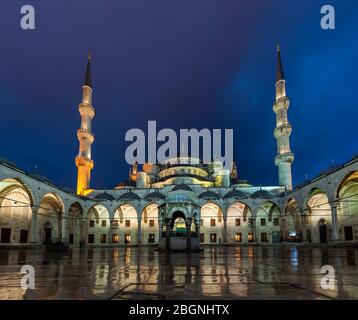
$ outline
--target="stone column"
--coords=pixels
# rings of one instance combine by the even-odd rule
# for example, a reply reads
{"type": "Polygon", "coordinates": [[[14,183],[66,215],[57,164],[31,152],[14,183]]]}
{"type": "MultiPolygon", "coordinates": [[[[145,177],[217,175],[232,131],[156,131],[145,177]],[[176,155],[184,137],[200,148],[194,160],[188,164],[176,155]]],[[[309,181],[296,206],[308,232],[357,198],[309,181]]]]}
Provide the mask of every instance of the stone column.
{"type": "Polygon", "coordinates": [[[170,250],[170,220],[169,218],[167,222],[166,220],[166,249],[169,250],[170,250]]]}
{"type": "Polygon", "coordinates": [[[86,244],[86,236],[88,232],[87,230],[87,226],[88,226],[86,221],[82,219],[81,220],[81,237],[80,242],[81,246],[85,246],[86,244]]]}
{"type": "Polygon", "coordinates": [[[142,233],[141,222],[141,218],[138,218],[138,225],[137,238],[137,242],[139,245],[142,241],[142,233]]]}
{"type": "Polygon", "coordinates": [[[281,226],[282,240],[283,242],[287,241],[287,236],[286,223],[286,219],[284,218],[282,218],[281,222],[281,226]]]}
{"type": "Polygon", "coordinates": [[[112,244],[113,232],[113,220],[110,220],[110,223],[108,233],[108,244],[112,244]]]}
{"type": "Polygon", "coordinates": [[[161,220],[158,221],[159,227],[159,231],[158,240],[158,244],[160,245],[162,237],[163,229],[163,221],[161,220]]]}
{"type": "Polygon", "coordinates": [[[62,215],[62,221],[61,242],[65,244],[69,243],[68,242],[67,227],[67,223],[68,215],[67,213],[62,215]]]}
{"type": "Polygon", "coordinates": [[[339,237],[338,216],[337,218],[337,207],[335,203],[331,205],[332,221],[332,238],[331,240],[335,242],[340,240],[339,237]]]}
{"type": "Polygon", "coordinates": [[[257,237],[256,222],[256,216],[252,218],[252,230],[253,238],[253,242],[257,242],[257,237]]]}
{"type": "Polygon", "coordinates": [[[196,223],[195,226],[195,231],[197,235],[198,241],[199,244],[200,242],[200,221],[196,223]]]}
{"type": "Polygon", "coordinates": [[[306,215],[304,214],[304,210],[302,209],[301,208],[300,213],[302,224],[302,240],[305,242],[307,242],[307,230],[306,219],[306,215]]]}
{"type": "Polygon", "coordinates": [[[223,221],[224,222],[223,225],[223,243],[227,243],[227,218],[224,218],[223,221]]]}
{"type": "Polygon", "coordinates": [[[186,248],[187,250],[191,250],[191,221],[192,223],[191,219],[187,219],[186,221],[186,225],[187,239],[187,243],[186,248]]]}
{"type": "Polygon", "coordinates": [[[32,212],[31,229],[31,243],[37,244],[38,241],[37,236],[38,231],[37,220],[38,209],[34,207],[32,207],[32,212]]]}
{"type": "Polygon", "coordinates": [[[196,249],[200,247],[201,244],[200,239],[200,220],[198,221],[196,221],[195,226],[195,230],[197,237],[197,247],[196,249]]]}
{"type": "Polygon", "coordinates": [[[57,235],[56,242],[60,242],[61,240],[61,235],[62,223],[61,225],[62,214],[58,214],[58,218],[57,229],[58,230],[57,235]]]}

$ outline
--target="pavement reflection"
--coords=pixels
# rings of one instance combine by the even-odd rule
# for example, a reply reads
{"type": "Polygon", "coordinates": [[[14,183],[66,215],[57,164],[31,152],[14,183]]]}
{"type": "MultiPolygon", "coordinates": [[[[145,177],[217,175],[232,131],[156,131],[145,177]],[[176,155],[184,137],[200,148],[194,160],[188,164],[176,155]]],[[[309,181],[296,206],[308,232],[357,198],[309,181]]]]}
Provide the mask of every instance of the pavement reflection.
{"type": "Polygon", "coordinates": [[[211,247],[207,246],[202,253],[173,253],[169,254],[159,253],[152,247],[132,247],[71,249],[68,253],[47,253],[41,249],[0,249],[0,299],[358,299],[358,290],[357,249],[353,248],[306,247],[300,246],[263,246],[211,247]],[[21,290],[20,282],[23,275],[20,271],[22,265],[32,265],[35,269],[35,290],[21,290]],[[331,265],[335,268],[334,288],[327,290],[321,289],[321,269],[322,265],[331,265]]]}

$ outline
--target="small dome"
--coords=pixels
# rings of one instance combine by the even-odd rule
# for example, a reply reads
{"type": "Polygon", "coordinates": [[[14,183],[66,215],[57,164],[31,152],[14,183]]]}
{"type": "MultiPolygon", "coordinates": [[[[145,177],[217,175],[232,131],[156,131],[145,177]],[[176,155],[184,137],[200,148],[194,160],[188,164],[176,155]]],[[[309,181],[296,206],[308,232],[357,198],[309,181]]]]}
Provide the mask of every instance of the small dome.
{"type": "Polygon", "coordinates": [[[211,191],[207,191],[202,193],[199,195],[199,198],[206,199],[218,199],[220,196],[216,193],[211,191]]]}
{"type": "Polygon", "coordinates": [[[239,190],[235,190],[237,189],[233,190],[228,193],[223,197],[226,198],[246,198],[247,196],[248,195],[243,192],[239,190]]]}
{"type": "Polygon", "coordinates": [[[153,193],[149,193],[145,198],[145,199],[150,200],[165,199],[165,197],[162,193],[158,192],[151,192],[153,193]]]}
{"type": "Polygon", "coordinates": [[[127,187],[136,187],[136,182],[134,181],[127,180],[122,182],[118,184],[117,184],[115,188],[118,189],[124,188],[127,187]]]}
{"type": "Polygon", "coordinates": [[[100,193],[96,195],[93,199],[100,200],[105,200],[112,201],[116,199],[110,194],[106,192],[102,192],[104,193],[100,193]]]}
{"type": "Polygon", "coordinates": [[[236,184],[238,184],[251,185],[249,181],[245,179],[237,179],[236,182],[236,184]]]}
{"type": "Polygon", "coordinates": [[[252,197],[259,198],[259,197],[266,198],[274,197],[274,195],[270,192],[266,190],[259,190],[252,194],[252,197]]]}
{"type": "Polygon", "coordinates": [[[140,200],[140,197],[136,194],[132,192],[128,192],[124,193],[117,198],[120,200],[140,200]]]}
{"type": "Polygon", "coordinates": [[[184,184],[179,184],[175,186],[172,190],[173,191],[180,191],[178,190],[187,191],[193,191],[188,185],[184,184]]]}

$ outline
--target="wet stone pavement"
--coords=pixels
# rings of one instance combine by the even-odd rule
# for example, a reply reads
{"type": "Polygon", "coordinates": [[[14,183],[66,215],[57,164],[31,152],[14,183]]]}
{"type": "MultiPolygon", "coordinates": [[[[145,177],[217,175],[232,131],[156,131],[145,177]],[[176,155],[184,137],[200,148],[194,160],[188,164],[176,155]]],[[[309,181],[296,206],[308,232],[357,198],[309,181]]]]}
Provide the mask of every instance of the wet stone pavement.
{"type": "Polygon", "coordinates": [[[350,248],[287,246],[238,246],[236,247],[204,247],[204,252],[191,254],[181,253],[164,254],[156,252],[153,247],[132,247],[71,249],[68,253],[47,253],[42,249],[0,249],[0,299],[183,299],[348,299],[358,299],[358,249],[350,248]],[[35,272],[35,290],[23,290],[20,285],[23,276],[20,272],[22,265],[33,265],[35,272]],[[321,280],[324,275],[320,273],[323,265],[332,265],[335,271],[334,288],[328,289],[321,289],[321,280]]]}

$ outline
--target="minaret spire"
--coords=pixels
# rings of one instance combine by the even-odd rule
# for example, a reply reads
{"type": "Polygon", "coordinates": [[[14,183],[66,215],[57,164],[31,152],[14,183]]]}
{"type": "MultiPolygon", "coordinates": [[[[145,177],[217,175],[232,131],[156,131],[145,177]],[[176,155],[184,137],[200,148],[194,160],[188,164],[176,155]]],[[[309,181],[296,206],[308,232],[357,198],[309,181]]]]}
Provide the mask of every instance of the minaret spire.
{"type": "Polygon", "coordinates": [[[277,46],[277,57],[276,74],[276,82],[281,81],[279,80],[284,80],[284,74],[282,64],[280,48],[279,43],[277,46]]]}
{"type": "Polygon", "coordinates": [[[274,135],[277,141],[277,155],[275,158],[275,164],[278,168],[279,185],[285,186],[287,190],[292,190],[292,180],[291,165],[294,159],[294,154],[291,152],[289,139],[292,129],[291,125],[288,121],[287,113],[290,102],[286,94],[286,82],[284,76],[282,64],[280,48],[278,44],[277,49],[277,53],[278,57],[276,69],[276,99],[273,106],[273,109],[276,115],[276,127],[274,131],[274,135]]]}
{"type": "Polygon", "coordinates": [[[90,173],[94,166],[94,162],[91,158],[91,146],[94,140],[94,136],[92,133],[92,120],[95,114],[92,104],[92,93],[91,70],[91,56],[89,51],[84,84],[82,87],[82,101],[79,105],[79,111],[81,118],[81,126],[77,131],[77,135],[79,142],[79,153],[75,160],[76,165],[78,169],[77,188],[77,194],[82,195],[88,194],[91,191],[90,186],[90,173]]]}
{"type": "Polygon", "coordinates": [[[91,53],[89,50],[88,54],[88,58],[86,70],[84,85],[89,87],[92,88],[91,69],[91,53]]]}

